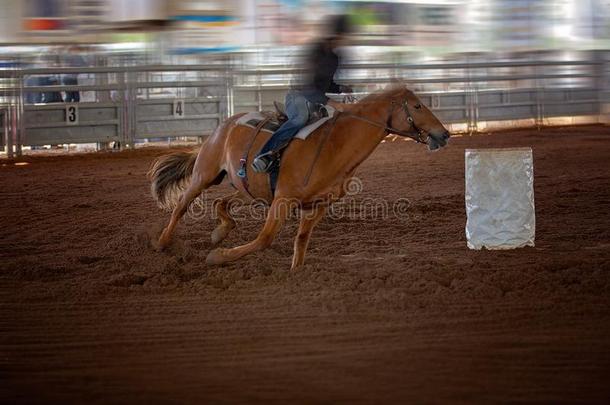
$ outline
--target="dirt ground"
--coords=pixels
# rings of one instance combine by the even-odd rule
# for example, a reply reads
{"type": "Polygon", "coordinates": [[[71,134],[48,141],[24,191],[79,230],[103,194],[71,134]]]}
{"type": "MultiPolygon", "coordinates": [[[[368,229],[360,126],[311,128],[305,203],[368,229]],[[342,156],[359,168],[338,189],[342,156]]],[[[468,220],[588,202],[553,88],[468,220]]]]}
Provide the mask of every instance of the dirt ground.
{"type": "MultiPolygon", "coordinates": [[[[434,154],[411,142],[384,142],[358,171],[364,189],[354,200],[375,199],[392,204],[406,197],[411,203],[402,216],[374,216],[356,205],[345,208],[343,216],[326,217],[315,230],[305,266],[296,272],[289,271],[296,220],[290,221],[271,248],[223,267],[206,267],[205,257],[212,247],[209,237],[216,221],[210,216],[191,213],[179,228],[175,244],[165,253],[153,251],[151,241],[169,215],[154,206],[145,174],[153,158],[168,150],[152,149],[115,153],[25,158],[26,166],[0,160],[0,403],[122,403],[139,401],[153,403],[313,402],[332,403],[610,403],[610,127],[590,126],[507,132],[454,138],[448,148],[434,154]],[[534,150],[537,229],[536,247],[507,251],[470,251],[465,245],[464,148],[531,146],[534,150]]],[[[222,246],[233,246],[253,239],[263,219],[242,220],[222,246]]],[[[230,188],[223,184],[206,195],[207,202],[226,193],[230,188]]]]}

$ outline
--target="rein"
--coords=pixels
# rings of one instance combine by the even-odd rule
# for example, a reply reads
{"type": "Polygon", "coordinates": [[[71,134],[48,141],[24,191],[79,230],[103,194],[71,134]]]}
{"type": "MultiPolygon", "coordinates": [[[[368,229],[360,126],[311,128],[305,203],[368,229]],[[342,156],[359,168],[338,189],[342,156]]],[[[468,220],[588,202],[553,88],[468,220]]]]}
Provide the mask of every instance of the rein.
{"type": "Polygon", "coordinates": [[[405,99],[403,106],[403,107],[407,116],[407,120],[412,128],[416,131],[416,134],[400,130],[392,127],[391,124],[391,118],[398,103],[394,101],[391,102],[391,107],[388,114],[387,124],[369,119],[365,117],[348,112],[342,112],[342,115],[348,116],[368,123],[381,128],[386,132],[409,138],[417,142],[417,143],[428,144],[422,137],[422,135],[425,131],[417,127],[415,124],[405,99]]]}
{"type": "Polygon", "coordinates": [[[339,118],[344,116],[351,117],[381,128],[384,133],[390,132],[394,134],[412,139],[418,143],[427,144],[427,143],[422,137],[422,133],[425,132],[416,126],[413,119],[407,104],[407,101],[405,100],[403,107],[407,116],[407,121],[409,122],[410,126],[417,134],[414,134],[391,127],[391,119],[398,103],[392,100],[388,113],[387,124],[376,121],[348,112],[340,112],[334,116],[331,122],[331,125],[326,127],[323,137],[318,145],[315,156],[304,179],[303,186],[307,186],[315,165],[319,157],[323,147],[339,118]]]}

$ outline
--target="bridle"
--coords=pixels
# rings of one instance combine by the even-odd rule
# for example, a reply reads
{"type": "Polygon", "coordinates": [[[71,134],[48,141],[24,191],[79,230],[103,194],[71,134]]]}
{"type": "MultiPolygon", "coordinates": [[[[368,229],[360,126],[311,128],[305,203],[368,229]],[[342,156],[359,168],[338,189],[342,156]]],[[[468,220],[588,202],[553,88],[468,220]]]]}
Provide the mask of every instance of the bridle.
{"type": "Polygon", "coordinates": [[[387,133],[391,133],[400,136],[412,139],[418,143],[427,144],[426,139],[422,136],[427,132],[416,125],[409,108],[407,99],[405,97],[404,102],[398,102],[392,99],[388,113],[388,117],[385,124],[354,114],[347,112],[343,112],[342,115],[344,114],[381,128],[387,133]],[[407,121],[410,125],[410,127],[415,133],[400,130],[392,127],[392,117],[397,107],[403,109],[407,117],[407,121]]]}

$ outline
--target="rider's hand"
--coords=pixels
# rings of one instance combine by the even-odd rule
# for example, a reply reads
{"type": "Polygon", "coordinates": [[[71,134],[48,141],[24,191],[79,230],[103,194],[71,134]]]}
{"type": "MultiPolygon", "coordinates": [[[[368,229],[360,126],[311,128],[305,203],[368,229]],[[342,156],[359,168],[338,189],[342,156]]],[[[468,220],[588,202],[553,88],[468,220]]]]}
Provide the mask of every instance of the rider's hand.
{"type": "Polygon", "coordinates": [[[340,85],[340,92],[343,93],[353,93],[353,90],[350,86],[346,85],[340,85]]]}

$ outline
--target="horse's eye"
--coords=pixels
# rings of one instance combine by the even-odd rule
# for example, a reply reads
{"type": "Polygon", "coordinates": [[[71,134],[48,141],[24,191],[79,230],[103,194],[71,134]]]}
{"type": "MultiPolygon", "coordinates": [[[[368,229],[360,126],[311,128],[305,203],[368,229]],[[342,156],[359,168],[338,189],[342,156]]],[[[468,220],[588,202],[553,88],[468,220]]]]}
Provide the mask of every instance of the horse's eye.
{"type": "Polygon", "coordinates": [[[414,109],[420,109],[421,108],[421,104],[417,103],[414,107],[416,108],[414,109]]]}

